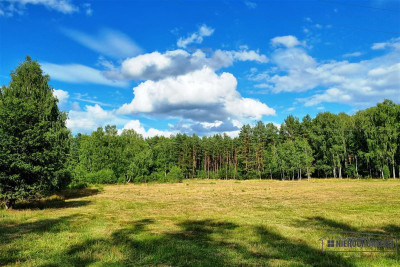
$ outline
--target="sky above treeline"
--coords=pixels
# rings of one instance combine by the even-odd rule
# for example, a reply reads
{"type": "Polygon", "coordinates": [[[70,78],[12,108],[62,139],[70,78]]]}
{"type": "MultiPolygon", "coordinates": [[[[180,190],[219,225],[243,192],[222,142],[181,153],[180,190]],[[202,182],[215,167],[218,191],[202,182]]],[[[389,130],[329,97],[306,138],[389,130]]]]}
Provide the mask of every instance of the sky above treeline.
{"type": "Polygon", "coordinates": [[[0,0],[0,84],[9,84],[10,72],[29,55],[40,63],[45,73],[51,75],[50,83],[59,102],[60,109],[68,112],[67,126],[74,133],[89,133],[101,126],[116,125],[119,130],[133,129],[146,137],[182,133],[204,135],[224,133],[234,137],[243,124],[253,124],[258,120],[280,124],[290,113],[300,118],[307,114],[313,116],[322,111],[354,113],[358,110],[372,106],[386,98],[400,103],[400,1],[338,1],[186,1],[180,0],[146,1],[0,0]]]}

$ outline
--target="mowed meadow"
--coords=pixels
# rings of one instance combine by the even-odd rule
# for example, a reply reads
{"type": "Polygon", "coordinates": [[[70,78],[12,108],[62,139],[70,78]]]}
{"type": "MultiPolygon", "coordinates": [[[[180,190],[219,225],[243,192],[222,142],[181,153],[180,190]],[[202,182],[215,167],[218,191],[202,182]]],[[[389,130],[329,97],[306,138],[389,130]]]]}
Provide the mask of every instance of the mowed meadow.
{"type": "Polygon", "coordinates": [[[329,230],[337,230],[400,235],[400,183],[396,180],[315,179],[308,181],[248,180],[244,181],[224,180],[201,180],[195,179],[173,184],[143,184],[113,185],[74,190],[34,203],[18,203],[14,210],[0,210],[0,265],[33,266],[109,266],[144,265],[167,266],[223,266],[244,265],[267,266],[395,266],[400,264],[400,253],[340,253],[321,252],[320,238],[329,230]]]}

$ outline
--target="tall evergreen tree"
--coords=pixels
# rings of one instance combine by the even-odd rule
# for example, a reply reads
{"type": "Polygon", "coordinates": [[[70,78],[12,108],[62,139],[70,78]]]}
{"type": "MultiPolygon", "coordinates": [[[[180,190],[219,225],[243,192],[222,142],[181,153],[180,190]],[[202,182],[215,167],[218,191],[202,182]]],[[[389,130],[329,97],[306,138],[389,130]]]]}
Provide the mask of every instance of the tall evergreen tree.
{"type": "Polygon", "coordinates": [[[27,56],[25,61],[16,68],[11,74],[11,81],[8,86],[3,86],[0,92],[0,195],[5,201],[7,208],[11,208],[17,199],[25,199],[40,195],[44,195],[61,188],[69,183],[69,173],[66,168],[67,158],[69,154],[69,137],[70,133],[65,126],[66,114],[58,110],[57,100],[53,95],[52,89],[49,85],[49,76],[44,75],[38,63],[27,56]]]}

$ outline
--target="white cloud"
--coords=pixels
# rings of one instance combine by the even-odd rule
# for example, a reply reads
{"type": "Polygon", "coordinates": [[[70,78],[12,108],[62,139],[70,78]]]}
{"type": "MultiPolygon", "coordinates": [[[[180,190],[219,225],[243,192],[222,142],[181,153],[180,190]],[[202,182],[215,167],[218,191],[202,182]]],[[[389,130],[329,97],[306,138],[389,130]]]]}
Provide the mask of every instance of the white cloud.
{"type": "Polygon", "coordinates": [[[93,105],[95,106],[86,105],[85,110],[81,111],[77,110],[70,110],[68,113],[68,118],[66,124],[69,129],[74,133],[80,132],[81,133],[89,133],[95,130],[99,127],[103,127],[107,125],[117,125],[117,127],[124,125],[128,120],[115,114],[115,110],[105,110],[97,104],[93,105]]]}
{"type": "Polygon", "coordinates": [[[374,43],[371,48],[371,49],[375,50],[379,50],[387,48],[391,48],[393,49],[400,50],[400,37],[396,37],[398,38],[393,38],[386,42],[374,43]]]}
{"type": "Polygon", "coordinates": [[[255,61],[260,63],[264,63],[268,62],[268,58],[265,55],[259,54],[259,51],[249,50],[242,50],[240,51],[227,51],[225,52],[230,53],[233,58],[240,61],[255,61]]]}
{"type": "Polygon", "coordinates": [[[231,51],[217,50],[209,57],[203,52],[200,49],[191,54],[186,51],[181,49],[170,51],[164,53],[156,52],[149,53],[126,59],[121,65],[121,69],[117,70],[113,65],[106,62],[110,71],[106,71],[105,75],[110,78],[119,79],[156,80],[159,80],[168,77],[182,75],[197,70],[201,69],[205,66],[207,66],[214,70],[219,69],[223,67],[227,67],[232,65],[234,61],[255,61],[263,64],[269,60],[265,55],[260,54],[258,50],[249,50],[244,46],[240,51],[231,51]]]}
{"type": "Polygon", "coordinates": [[[45,7],[50,10],[54,10],[64,14],[71,14],[79,11],[79,7],[73,4],[68,0],[3,0],[4,6],[3,5],[4,10],[0,14],[1,15],[12,16],[16,13],[21,15],[24,11],[28,5],[40,5],[45,7]]]}
{"type": "Polygon", "coordinates": [[[113,106],[113,105],[106,103],[100,102],[102,101],[95,100],[95,96],[94,98],[89,96],[87,93],[81,94],[83,93],[75,93],[73,99],[76,100],[83,102],[89,103],[92,104],[97,104],[101,106],[113,106]]]}
{"type": "Polygon", "coordinates": [[[86,66],[78,64],[69,64],[63,65],[48,63],[41,63],[42,68],[45,73],[49,74],[52,79],[73,83],[89,83],[106,85],[111,86],[124,87],[128,84],[123,81],[114,81],[105,77],[102,72],[96,69],[86,66]]]}
{"type": "Polygon", "coordinates": [[[156,136],[164,136],[168,137],[172,135],[177,133],[177,131],[164,131],[153,128],[146,130],[139,120],[130,120],[122,116],[116,114],[116,110],[107,110],[103,109],[100,105],[96,104],[92,106],[90,105],[86,105],[84,111],[80,110],[79,104],[76,102],[74,102],[73,109],[68,112],[68,118],[66,124],[69,129],[74,133],[86,133],[88,134],[95,130],[99,127],[103,127],[103,128],[107,125],[116,125],[119,133],[120,133],[124,130],[132,129],[146,138],[156,136]]]}
{"type": "Polygon", "coordinates": [[[259,119],[264,115],[274,115],[275,111],[257,100],[241,97],[239,92],[236,90],[237,82],[234,76],[229,73],[224,73],[217,75],[210,67],[204,67],[203,69],[194,71],[180,76],[167,78],[157,81],[147,81],[140,84],[134,88],[134,97],[131,103],[125,104],[117,111],[121,114],[134,114],[138,113],[159,114],[175,117],[191,119],[197,121],[203,121],[212,122],[216,120],[224,120],[229,116],[233,116],[239,118],[246,118],[259,119]]]}
{"type": "Polygon", "coordinates": [[[57,98],[59,102],[58,101],[59,106],[64,106],[66,103],[69,97],[69,93],[66,91],[59,89],[54,89],[53,91],[53,95],[57,98]]]}
{"type": "Polygon", "coordinates": [[[351,53],[347,53],[342,56],[344,57],[358,57],[362,55],[362,53],[360,52],[355,52],[351,53]]]}
{"type": "Polygon", "coordinates": [[[76,30],[68,29],[64,29],[62,30],[67,36],[90,49],[103,54],[116,58],[124,58],[137,55],[137,54],[141,53],[141,48],[130,38],[126,34],[110,29],[105,28],[99,31],[97,35],[92,35],[81,32],[76,30]]]}
{"type": "Polygon", "coordinates": [[[294,36],[290,35],[286,36],[281,36],[271,39],[271,42],[273,46],[277,46],[282,45],[289,48],[297,46],[301,44],[298,39],[294,36]]]}
{"type": "Polygon", "coordinates": [[[242,126],[242,123],[236,120],[229,118],[225,119],[227,120],[221,121],[217,120],[213,122],[198,122],[190,120],[182,120],[178,122],[174,125],[170,125],[170,128],[175,132],[185,133],[189,135],[195,133],[200,136],[210,136],[216,134],[226,134],[232,137],[237,136],[242,126]]]}
{"type": "Polygon", "coordinates": [[[238,118],[248,118],[254,120],[260,120],[263,115],[275,115],[275,110],[269,107],[265,104],[255,99],[239,97],[231,101],[227,101],[225,105],[226,111],[230,114],[238,118]]]}
{"type": "Polygon", "coordinates": [[[201,122],[200,124],[205,128],[209,129],[213,127],[217,127],[221,125],[224,122],[217,120],[214,122],[201,122]]]}
{"type": "Polygon", "coordinates": [[[197,32],[193,33],[187,37],[185,38],[180,37],[178,41],[177,42],[177,46],[179,47],[186,48],[188,44],[195,43],[199,44],[203,42],[203,38],[206,37],[213,35],[214,29],[211,28],[204,24],[199,28],[199,29],[197,32]]]}
{"type": "Polygon", "coordinates": [[[122,130],[127,130],[132,129],[139,134],[140,134],[145,138],[157,136],[162,136],[169,137],[172,135],[174,135],[178,132],[174,131],[164,131],[153,128],[146,130],[139,120],[129,120],[124,126],[122,130]]]}
{"type": "Polygon", "coordinates": [[[277,49],[272,56],[272,62],[276,64],[277,69],[266,71],[257,75],[253,74],[250,77],[254,80],[260,81],[262,86],[269,89],[274,92],[301,92],[316,89],[320,91],[310,97],[298,99],[307,106],[312,106],[324,102],[335,102],[344,103],[361,107],[375,104],[376,102],[381,101],[385,98],[389,98],[400,103],[399,85],[400,87],[400,61],[398,55],[398,50],[400,47],[400,40],[393,39],[385,43],[384,47],[390,48],[384,55],[366,60],[362,60],[358,62],[339,61],[331,60],[333,61],[319,62],[313,58],[302,48],[295,48],[277,49]]]}

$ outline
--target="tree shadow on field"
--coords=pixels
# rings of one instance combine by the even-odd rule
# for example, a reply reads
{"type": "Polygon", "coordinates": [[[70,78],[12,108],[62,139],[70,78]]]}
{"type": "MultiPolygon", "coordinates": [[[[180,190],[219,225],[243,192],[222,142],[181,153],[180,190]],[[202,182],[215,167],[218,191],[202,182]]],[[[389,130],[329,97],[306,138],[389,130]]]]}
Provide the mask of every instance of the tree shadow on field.
{"type": "Polygon", "coordinates": [[[17,202],[14,208],[15,210],[36,209],[52,209],[71,208],[80,207],[88,205],[92,201],[82,200],[70,201],[66,201],[63,199],[46,199],[42,200],[38,200],[27,202],[17,202]]]}
{"type": "Polygon", "coordinates": [[[57,233],[63,231],[63,230],[68,231],[71,220],[74,220],[81,215],[75,214],[76,215],[65,216],[54,219],[50,219],[38,220],[33,222],[19,223],[4,223],[0,221],[0,266],[13,263],[26,261],[29,258],[25,258],[23,251],[22,247],[15,248],[15,246],[6,246],[25,238],[33,238],[32,234],[41,236],[45,233],[57,233]]]}
{"type": "Polygon", "coordinates": [[[348,224],[319,216],[314,216],[312,217],[308,217],[304,220],[298,220],[295,224],[295,226],[307,227],[311,227],[315,230],[321,230],[330,231],[334,230],[347,231],[352,231],[356,233],[357,229],[348,224]]]}
{"type": "Polygon", "coordinates": [[[156,265],[179,266],[209,266],[268,265],[270,260],[286,260],[291,264],[296,263],[317,266],[353,266],[349,261],[336,254],[324,254],[319,250],[302,243],[288,239],[277,233],[268,230],[264,227],[260,226],[248,229],[259,239],[259,251],[254,251],[254,248],[243,245],[243,240],[232,242],[233,232],[239,227],[236,223],[207,220],[186,220],[177,225],[182,229],[161,234],[149,231],[149,225],[153,224],[154,220],[141,220],[132,223],[126,228],[115,231],[108,238],[90,239],[68,248],[65,254],[71,264],[75,266],[84,266],[98,262],[104,263],[99,255],[103,255],[111,250],[123,256],[113,262],[106,262],[112,265],[156,265]]]}
{"type": "Polygon", "coordinates": [[[283,236],[273,231],[269,230],[263,226],[256,227],[256,231],[260,237],[262,244],[269,247],[274,251],[271,256],[276,258],[283,259],[288,261],[293,260],[301,265],[320,266],[356,266],[348,259],[343,258],[340,254],[333,254],[325,253],[318,249],[313,248],[302,242],[294,241],[283,236]]]}
{"type": "Polygon", "coordinates": [[[91,188],[84,188],[82,189],[68,189],[45,198],[28,201],[20,201],[16,203],[14,209],[18,210],[31,209],[50,209],[71,208],[84,206],[89,204],[91,202],[88,200],[69,200],[74,199],[86,197],[98,194],[100,190],[91,188]]]}
{"type": "MultiPolygon", "coordinates": [[[[300,227],[305,227],[310,228],[314,230],[325,231],[326,233],[332,231],[341,231],[359,233],[360,235],[365,234],[371,234],[388,235],[397,237],[397,243],[399,243],[400,233],[400,226],[391,224],[385,226],[380,229],[368,230],[361,230],[348,224],[319,216],[315,216],[313,217],[309,217],[304,220],[298,220],[295,226],[300,227]]],[[[388,259],[400,260],[400,247],[397,245],[397,253],[385,253],[380,255],[388,259]]]]}
{"type": "Polygon", "coordinates": [[[86,197],[98,194],[100,192],[98,189],[94,188],[84,188],[80,189],[71,189],[65,190],[56,194],[66,199],[69,199],[86,197]]]}
{"type": "Polygon", "coordinates": [[[391,224],[387,225],[382,229],[389,234],[397,236],[398,240],[400,239],[400,225],[396,225],[391,224]]]}
{"type": "Polygon", "coordinates": [[[108,239],[90,239],[80,244],[70,247],[67,252],[70,262],[75,266],[86,266],[99,260],[92,256],[94,251],[101,253],[105,252],[111,248],[117,247],[120,252],[124,255],[123,259],[113,263],[123,265],[158,265],[185,266],[189,265],[216,266],[221,266],[229,263],[219,253],[219,248],[210,236],[214,233],[222,233],[232,230],[238,226],[232,223],[216,222],[211,220],[189,221],[185,221],[179,224],[182,230],[163,234],[153,234],[147,229],[149,225],[154,223],[152,219],[147,219],[134,222],[126,228],[114,231],[108,239]]]}

